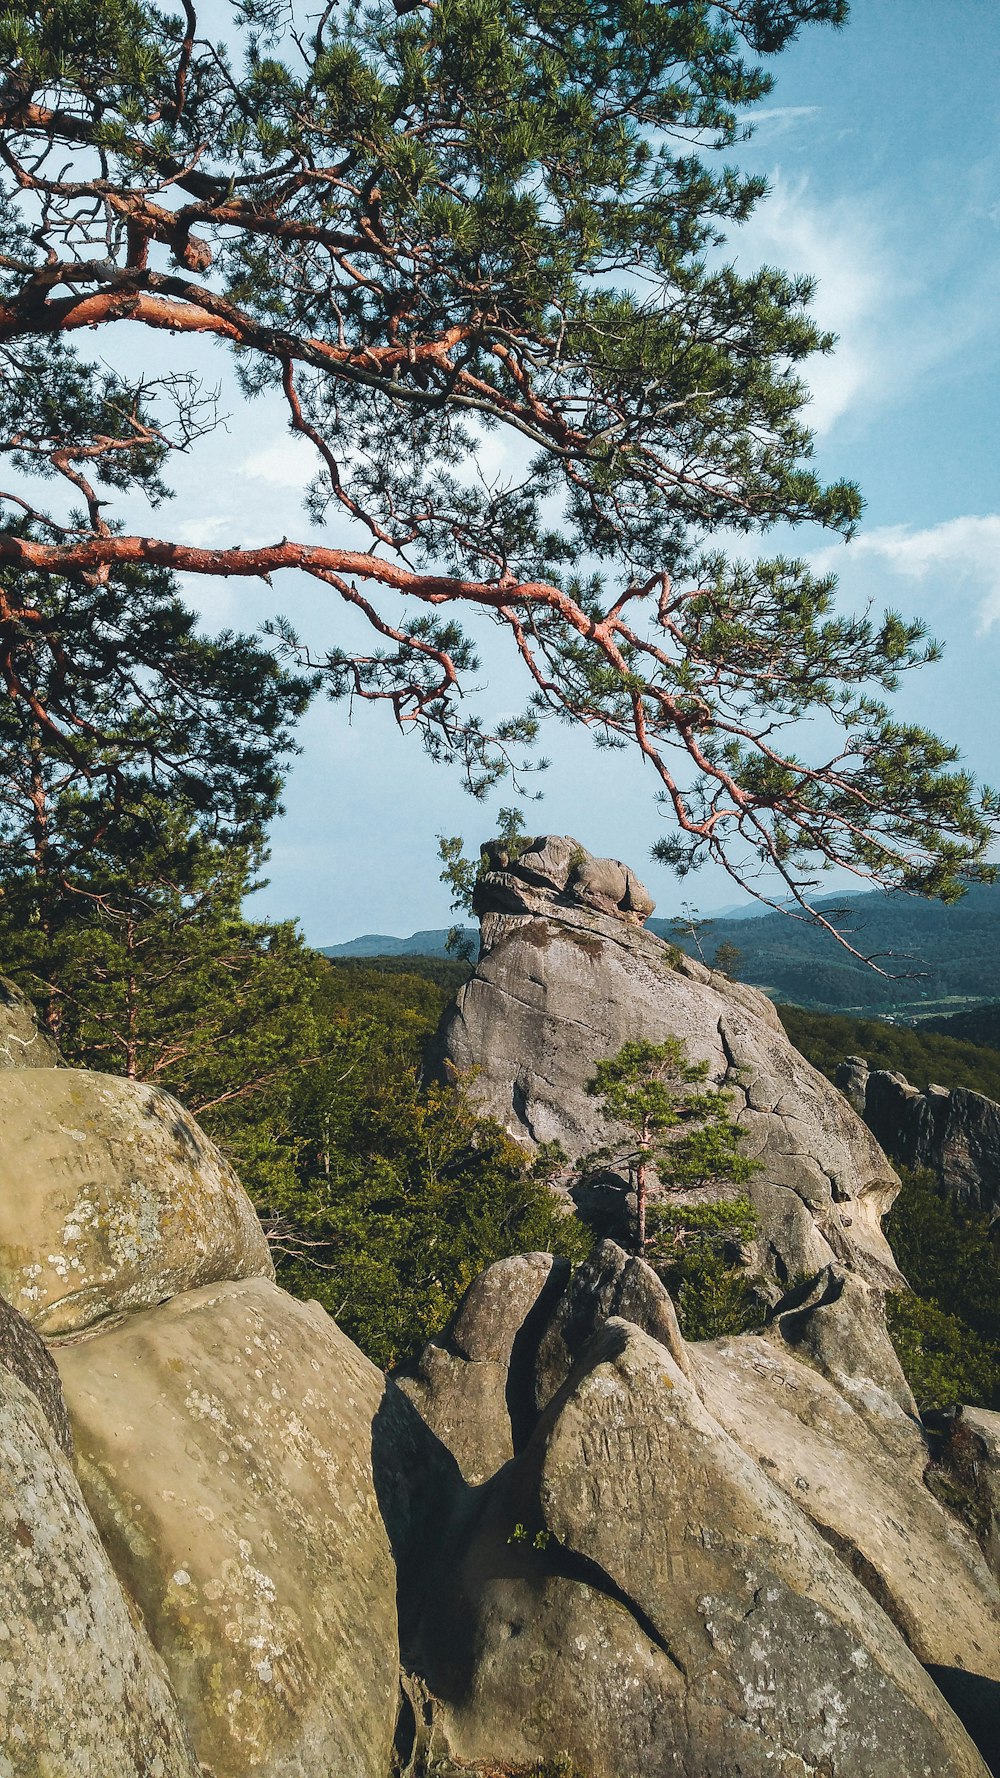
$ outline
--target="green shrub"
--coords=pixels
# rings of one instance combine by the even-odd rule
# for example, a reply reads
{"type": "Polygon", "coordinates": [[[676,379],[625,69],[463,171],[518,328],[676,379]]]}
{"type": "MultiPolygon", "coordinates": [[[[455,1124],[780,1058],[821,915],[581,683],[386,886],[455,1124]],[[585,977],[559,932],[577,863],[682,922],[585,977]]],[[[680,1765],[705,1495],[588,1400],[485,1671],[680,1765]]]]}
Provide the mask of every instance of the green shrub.
{"type": "Polygon", "coordinates": [[[745,1332],[762,1323],[766,1307],[758,1278],[744,1265],[743,1250],[758,1232],[757,1216],[748,1197],[692,1204],[654,1204],[649,1211],[650,1237],[646,1256],[674,1298],[682,1331],[691,1340],[708,1340],[745,1332]]]}

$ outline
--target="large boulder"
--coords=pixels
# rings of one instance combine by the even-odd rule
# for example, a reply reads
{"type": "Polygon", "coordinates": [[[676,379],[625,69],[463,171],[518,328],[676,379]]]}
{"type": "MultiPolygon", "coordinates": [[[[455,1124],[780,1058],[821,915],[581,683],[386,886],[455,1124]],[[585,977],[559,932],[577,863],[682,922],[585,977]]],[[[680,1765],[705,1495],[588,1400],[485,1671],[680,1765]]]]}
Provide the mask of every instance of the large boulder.
{"type": "Polygon", "coordinates": [[[67,1456],[72,1457],[72,1432],[64,1401],[58,1369],[42,1336],[5,1298],[0,1297],[0,1374],[5,1371],[17,1377],[34,1395],[45,1416],[54,1439],[67,1456]]]}
{"type": "Polygon", "coordinates": [[[42,1031],[32,1004],[24,993],[8,978],[0,976],[0,1069],[51,1068],[61,1065],[58,1050],[52,1038],[42,1031]]]}
{"type": "Polygon", "coordinates": [[[477,1103],[527,1146],[557,1140],[572,1160],[622,1139],[584,1088],[598,1060],[614,1055],[626,1041],[684,1038],[690,1058],[707,1062],[711,1078],[731,1091],[732,1112],[745,1134],[745,1150],[762,1164],[749,1187],[762,1228],[762,1262],[773,1277],[775,1291],[836,1261],[881,1288],[901,1282],[879,1222],[898,1190],[898,1178],[873,1137],[839,1092],[790,1045],[768,998],[677,953],[641,926],[573,899],[571,873],[574,842],[559,836],[535,841],[531,850],[480,880],[481,952],[478,967],[443,1020],[433,1064],[442,1074],[469,1073],[477,1103]]]}
{"type": "Polygon", "coordinates": [[[929,1451],[918,1422],[883,1402],[884,1414],[878,1418],[809,1364],[801,1364],[782,1341],[745,1336],[690,1347],[702,1398],[715,1419],[804,1513],[886,1612],[920,1661],[942,1671],[975,1674],[1000,1705],[1000,1592],[979,1544],[958,1515],[946,1510],[924,1484],[929,1451]]]}
{"type": "Polygon", "coordinates": [[[533,1252],[496,1262],[474,1281],[444,1333],[426,1346],[417,1361],[396,1375],[397,1388],[414,1404],[425,1424],[453,1456],[467,1482],[474,1485],[483,1482],[512,1457],[535,1420],[534,1366],[539,1329],[548,1325],[552,1302],[564,1290],[569,1274],[568,1262],[533,1252]]]}
{"type": "Polygon", "coordinates": [[[199,1767],[161,1661],[132,1615],[80,1493],[79,1486],[38,1400],[21,1378],[0,1367],[0,1775],[4,1778],[198,1778],[199,1767]]]}
{"type": "Polygon", "coordinates": [[[689,1778],[800,1778],[809,1771],[835,1778],[984,1778],[986,1770],[971,1741],[885,1612],[792,1500],[714,1418],[665,1347],[626,1322],[611,1319],[595,1336],[520,1455],[462,1504],[412,1648],[420,1682],[434,1701],[439,1744],[463,1770],[528,1769],[531,1761],[566,1757],[591,1778],[642,1778],[675,1772],[689,1778]]]}
{"type": "Polygon", "coordinates": [[[87,1502],[118,1574],[139,1608],[150,1639],[163,1656],[200,1759],[219,1778],[386,1778],[397,1708],[398,1680],[394,1564],[373,1481],[372,1440],[385,1380],[318,1306],[296,1302],[266,1279],[203,1286],[105,1332],[56,1347],[76,1442],[77,1465],[87,1502]]]}
{"type": "Polygon", "coordinates": [[[174,1098],[152,1085],[75,1070],[0,1071],[0,1291],[47,1336],[83,1329],[116,1314],[146,1308],[179,1292],[219,1279],[274,1275],[267,1243],[250,1202],[229,1164],[174,1098]]]}

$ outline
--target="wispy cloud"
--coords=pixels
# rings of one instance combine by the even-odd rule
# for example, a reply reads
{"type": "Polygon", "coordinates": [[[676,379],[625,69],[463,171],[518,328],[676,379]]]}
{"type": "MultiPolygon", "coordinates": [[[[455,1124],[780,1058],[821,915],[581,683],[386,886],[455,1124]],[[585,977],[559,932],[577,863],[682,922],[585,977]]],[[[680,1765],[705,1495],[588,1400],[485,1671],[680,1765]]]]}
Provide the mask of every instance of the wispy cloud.
{"type": "Polygon", "coordinates": [[[974,600],[979,630],[986,631],[1000,619],[1000,514],[959,516],[922,529],[899,525],[877,528],[858,537],[847,546],[835,546],[817,553],[812,559],[818,570],[843,569],[846,561],[852,568],[864,561],[881,563],[892,573],[906,581],[928,584],[945,598],[957,595],[974,600]]]}
{"type": "Polygon", "coordinates": [[[896,285],[896,272],[876,214],[855,201],[822,202],[814,194],[806,177],[790,180],[779,172],[772,175],[770,194],[738,236],[741,265],[765,263],[814,277],[817,287],[811,310],[820,324],[839,338],[833,356],[813,359],[804,369],[813,396],[807,417],[814,430],[824,434],[863,396],[867,403],[887,377],[882,326],[887,299],[896,285]]]}
{"type": "Polygon", "coordinates": [[[785,133],[795,128],[802,122],[819,114],[821,107],[813,105],[766,107],[746,113],[744,120],[752,128],[753,134],[758,140],[785,133]]]}
{"type": "MultiPolygon", "coordinates": [[[[811,360],[803,369],[812,393],[808,422],[822,436],[847,414],[874,414],[887,400],[907,395],[933,372],[938,372],[979,342],[994,341],[1000,265],[994,249],[969,261],[970,195],[964,193],[950,217],[938,215],[933,253],[914,254],[913,218],[891,203],[889,194],[854,190],[834,199],[823,195],[809,176],[789,177],[779,168],[771,170],[771,193],[730,243],[737,248],[741,269],[766,263],[813,276],[817,287],[811,310],[820,324],[838,337],[832,356],[811,360]]],[[[976,228],[981,242],[982,224],[977,211],[976,228]]]]}

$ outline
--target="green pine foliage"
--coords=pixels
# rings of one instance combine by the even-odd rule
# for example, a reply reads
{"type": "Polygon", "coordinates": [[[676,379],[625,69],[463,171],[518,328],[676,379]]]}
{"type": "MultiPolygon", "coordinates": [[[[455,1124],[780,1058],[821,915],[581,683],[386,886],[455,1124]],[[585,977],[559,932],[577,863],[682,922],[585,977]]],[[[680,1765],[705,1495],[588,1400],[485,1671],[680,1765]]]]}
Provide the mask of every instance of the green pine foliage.
{"type": "MultiPolygon", "coordinates": [[[[47,583],[69,589],[73,612],[49,627],[59,668],[42,711],[70,748],[81,736],[73,706],[92,671],[87,624],[146,574],[306,574],[321,581],[320,611],[349,619],[320,649],[274,612],[269,631],[279,655],[317,664],[331,696],[384,706],[440,760],[458,762],[476,795],[519,775],[545,715],[640,756],[673,827],[656,854],[685,870],[713,857],[738,874],[761,860],[806,895],[824,864],[948,901],[989,872],[1000,801],[960,768],[956,748],[891,712],[902,675],[937,657],[920,620],[840,611],[833,582],[794,558],[756,559],[756,542],[776,527],[817,524],[850,536],[863,507],[855,484],[819,476],[808,421],[808,362],[835,344],[811,314],[811,278],[765,266],[744,277],[724,247],[767,192],[728,156],[775,83],[770,59],[812,25],[844,23],[847,0],[517,0],[386,0],[317,10],[283,0],[231,0],[212,24],[147,0],[21,0],[0,10],[0,303],[0,449],[12,471],[0,507],[4,600],[0,668],[12,697],[32,707],[19,673],[49,623],[47,583]],[[194,450],[218,420],[187,343],[214,335],[243,391],[283,401],[288,425],[316,449],[304,507],[329,542],[259,539],[215,551],[188,546],[182,518],[166,537],[124,531],[142,501],[162,505],[170,452],[194,450]],[[499,717],[471,700],[480,666],[470,615],[498,627],[523,674],[525,709],[499,717]],[[480,474],[482,431],[498,432],[525,455],[513,480],[480,474]],[[145,325],[165,355],[161,372],[137,375],[130,343],[145,325]],[[814,713],[841,732],[832,754],[800,759],[814,713]],[[746,560],[718,545],[733,533],[748,539],[746,560]]],[[[146,640],[124,623],[119,659],[149,661],[146,640]]]]}
{"type": "Polygon", "coordinates": [[[347,1022],[297,1096],[295,1183],[261,1207],[275,1246],[280,1281],[293,1292],[318,1299],[376,1362],[388,1367],[408,1357],[442,1327],[477,1274],[493,1261],[524,1250],[548,1250],[580,1261],[591,1243],[582,1225],[559,1209],[548,1184],[549,1158],[534,1166],[495,1124],[477,1114],[460,1086],[420,1088],[412,1047],[397,1030],[362,1018],[347,1022]]]}
{"type": "Polygon", "coordinates": [[[675,1301],[682,1331],[688,1340],[705,1340],[743,1333],[762,1325],[768,1308],[758,1280],[746,1265],[744,1255],[758,1232],[758,1220],[750,1199],[742,1195],[735,1198],[698,1203],[651,1205],[648,1218],[650,1233],[645,1257],[657,1272],[675,1301]]]}

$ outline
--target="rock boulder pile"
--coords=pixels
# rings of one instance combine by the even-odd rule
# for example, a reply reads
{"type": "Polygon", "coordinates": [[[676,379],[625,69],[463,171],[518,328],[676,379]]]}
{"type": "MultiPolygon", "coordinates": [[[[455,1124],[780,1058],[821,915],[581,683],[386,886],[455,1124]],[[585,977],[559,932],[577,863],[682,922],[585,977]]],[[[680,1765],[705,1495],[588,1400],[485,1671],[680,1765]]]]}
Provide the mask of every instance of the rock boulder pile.
{"type": "MultiPolygon", "coordinates": [[[[249,1202],[215,1148],[171,1099],[131,1083],[39,1066],[0,1073],[0,1270],[8,1302],[0,1316],[0,1778],[527,1778],[542,1762],[584,1778],[975,1778],[998,1770],[1000,1416],[978,1412],[946,1451],[928,1442],[885,1333],[880,1291],[896,1277],[877,1224],[894,1176],[862,1124],[785,1044],[758,998],[671,958],[640,927],[641,885],[588,866],[565,841],[566,876],[543,907],[485,913],[483,961],[445,1035],[447,1053],[517,1017],[524,1050],[481,1051],[485,1097],[529,1143],[547,1117],[567,1131],[593,1113],[578,1070],[628,1036],[681,1034],[739,1094],[740,1119],[763,1157],[774,1301],[765,1328],[733,1339],[689,1345],[657,1274],[607,1239],[578,1270],[540,1253],[501,1260],[473,1283],[451,1323],[403,1374],[384,1378],[321,1310],[280,1291],[249,1202]],[[926,1486],[950,1462],[953,1492],[926,1486]]],[[[544,892],[503,865],[503,894],[544,892]]]]}

